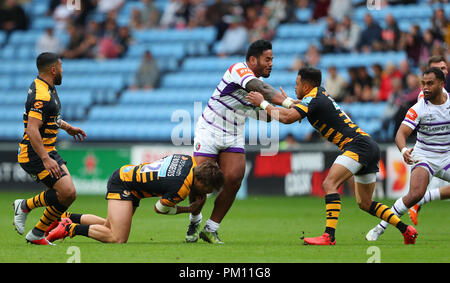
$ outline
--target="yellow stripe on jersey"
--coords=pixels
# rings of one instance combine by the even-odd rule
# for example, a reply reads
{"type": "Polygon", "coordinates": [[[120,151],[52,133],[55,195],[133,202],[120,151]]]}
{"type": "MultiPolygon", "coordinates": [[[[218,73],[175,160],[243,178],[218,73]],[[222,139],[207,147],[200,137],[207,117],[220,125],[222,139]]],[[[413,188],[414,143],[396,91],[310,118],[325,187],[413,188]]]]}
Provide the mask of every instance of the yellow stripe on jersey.
{"type": "Polygon", "coordinates": [[[343,136],[340,132],[337,132],[335,136],[332,141],[333,144],[338,145],[343,136]]]}
{"type": "Polygon", "coordinates": [[[306,113],[308,113],[308,107],[304,105],[300,104],[297,104],[294,106],[299,108],[306,113]]]}
{"type": "Polygon", "coordinates": [[[29,162],[28,151],[28,146],[20,143],[19,146],[20,150],[20,154],[18,156],[18,162],[20,163],[24,163],[29,162]]]}
{"type": "Polygon", "coordinates": [[[46,83],[39,79],[35,79],[36,95],[35,100],[48,101],[50,101],[51,97],[48,86],[46,83]]]}
{"type": "Polygon", "coordinates": [[[28,116],[28,117],[32,117],[42,121],[43,120],[42,118],[42,114],[38,112],[34,111],[29,111],[28,116]]]}
{"type": "Polygon", "coordinates": [[[54,144],[56,141],[57,137],[55,135],[54,137],[48,138],[43,138],[43,144],[45,145],[54,144]]]}
{"type": "Polygon", "coordinates": [[[46,129],[45,128],[44,133],[49,134],[55,134],[55,136],[58,132],[58,129],[46,129]]]}
{"type": "Polygon", "coordinates": [[[331,127],[324,136],[324,138],[328,140],[328,139],[334,131],[333,127],[332,129],[331,127]]]}

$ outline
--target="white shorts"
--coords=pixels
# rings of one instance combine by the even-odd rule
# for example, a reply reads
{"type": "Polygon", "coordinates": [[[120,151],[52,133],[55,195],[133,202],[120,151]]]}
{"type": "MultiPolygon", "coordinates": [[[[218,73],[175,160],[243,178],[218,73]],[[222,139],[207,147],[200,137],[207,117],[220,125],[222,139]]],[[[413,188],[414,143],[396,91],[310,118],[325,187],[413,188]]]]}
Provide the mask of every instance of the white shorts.
{"type": "Polygon", "coordinates": [[[205,156],[214,158],[218,157],[219,153],[224,152],[229,152],[240,153],[245,154],[245,137],[244,133],[236,135],[227,134],[227,133],[212,129],[208,129],[209,125],[204,125],[206,124],[199,120],[203,119],[200,117],[195,129],[194,138],[194,156],[205,156]]]}
{"type": "Polygon", "coordinates": [[[430,178],[434,176],[443,180],[450,182],[450,152],[446,153],[438,153],[430,152],[419,149],[415,147],[412,153],[412,159],[416,161],[411,170],[411,171],[418,167],[421,167],[425,169],[429,172],[430,178]]]}

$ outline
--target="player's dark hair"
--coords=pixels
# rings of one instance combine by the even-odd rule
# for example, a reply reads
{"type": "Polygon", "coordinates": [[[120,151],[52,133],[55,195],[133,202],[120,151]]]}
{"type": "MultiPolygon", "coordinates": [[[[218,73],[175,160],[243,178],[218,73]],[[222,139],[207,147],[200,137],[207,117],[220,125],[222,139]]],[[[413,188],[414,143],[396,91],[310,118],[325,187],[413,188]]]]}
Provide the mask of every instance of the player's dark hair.
{"type": "Polygon", "coordinates": [[[432,63],[436,63],[443,62],[447,63],[446,58],[444,56],[440,55],[437,55],[430,57],[428,61],[428,65],[429,67],[432,63]]]}
{"type": "Polygon", "coordinates": [[[303,67],[305,68],[301,68],[298,72],[298,75],[300,75],[302,81],[305,81],[309,83],[314,87],[319,87],[321,84],[322,80],[321,71],[318,69],[310,67],[303,67]]]}
{"type": "Polygon", "coordinates": [[[217,164],[212,162],[204,162],[194,168],[194,179],[196,179],[206,186],[211,187],[217,190],[221,189],[225,182],[225,179],[223,173],[217,164]]]}
{"type": "Polygon", "coordinates": [[[429,68],[425,70],[423,74],[425,75],[427,74],[434,73],[437,79],[442,81],[445,82],[445,76],[443,72],[438,68],[432,67],[434,68],[429,68]]]}
{"type": "Polygon", "coordinates": [[[247,51],[246,58],[248,61],[251,56],[258,57],[265,51],[268,50],[272,50],[272,44],[270,41],[262,39],[258,40],[257,40],[250,45],[247,51]]]}
{"type": "Polygon", "coordinates": [[[39,55],[36,60],[36,64],[37,68],[40,72],[45,71],[46,68],[51,65],[57,62],[60,58],[60,57],[58,54],[49,52],[44,52],[39,55]]]}

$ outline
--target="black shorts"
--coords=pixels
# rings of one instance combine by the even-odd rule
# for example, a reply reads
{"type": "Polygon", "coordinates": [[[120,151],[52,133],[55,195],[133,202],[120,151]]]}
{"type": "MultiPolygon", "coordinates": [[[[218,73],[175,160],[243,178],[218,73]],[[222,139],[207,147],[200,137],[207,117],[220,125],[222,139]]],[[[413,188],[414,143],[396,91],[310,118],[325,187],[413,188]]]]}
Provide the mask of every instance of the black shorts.
{"type": "MultiPolygon", "coordinates": [[[[55,178],[50,175],[49,171],[45,169],[44,164],[40,158],[35,160],[24,163],[19,163],[22,168],[37,182],[41,182],[49,188],[53,188],[54,184],[59,180],[59,178],[55,178]]],[[[65,160],[64,161],[57,151],[52,151],[48,153],[50,157],[55,160],[58,164],[61,171],[61,177],[62,177],[68,174],[63,170],[62,165],[68,164],[65,160]]]]}
{"type": "Polygon", "coordinates": [[[342,155],[348,156],[355,160],[364,166],[354,175],[362,175],[371,173],[375,173],[379,172],[380,150],[376,142],[372,138],[368,136],[363,136],[361,135],[356,137],[353,141],[344,146],[342,155]]]}
{"type": "Polygon", "coordinates": [[[120,178],[120,169],[117,169],[117,170],[113,172],[108,181],[107,186],[107,191],[105,199],[110,200],[110,199],[125,200],[132,201],[134,207],[138,207],[140,202],[140,199],[139,199],[131,193],[131,191],[126,188],[125,187],[122,182],[120,178]]]}

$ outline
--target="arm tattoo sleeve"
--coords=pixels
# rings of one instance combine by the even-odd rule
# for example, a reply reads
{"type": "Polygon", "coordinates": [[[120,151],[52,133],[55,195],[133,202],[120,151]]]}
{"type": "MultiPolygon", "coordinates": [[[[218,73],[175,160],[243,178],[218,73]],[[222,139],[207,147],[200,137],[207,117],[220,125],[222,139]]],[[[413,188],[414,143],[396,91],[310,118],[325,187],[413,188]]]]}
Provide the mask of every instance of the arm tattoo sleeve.
{"type": "Polygon", "coordinates": [[[264,97],[264,98],[270,102],[272,102],[272,98],[278,93],[273,87],[266,83],[258,79],[252,79],[247,83],[246,88],[247,91],[256,91],[261,93],[264,97]]]}

